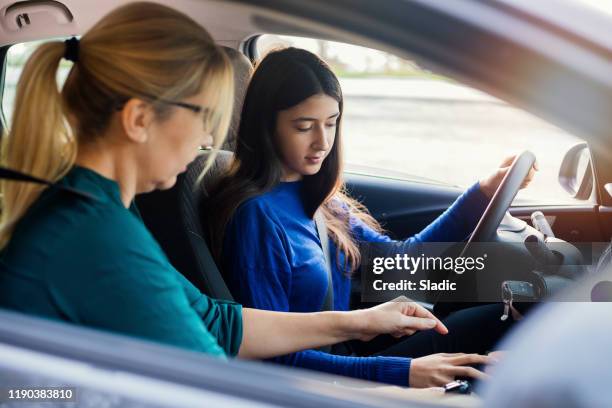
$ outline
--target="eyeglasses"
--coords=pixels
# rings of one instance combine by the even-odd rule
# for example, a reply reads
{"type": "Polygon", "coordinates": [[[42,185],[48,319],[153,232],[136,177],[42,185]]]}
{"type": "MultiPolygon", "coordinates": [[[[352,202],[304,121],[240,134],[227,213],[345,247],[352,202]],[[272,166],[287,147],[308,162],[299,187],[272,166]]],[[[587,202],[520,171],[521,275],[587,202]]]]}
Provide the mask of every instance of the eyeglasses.
{"type": "MultiPolygon", "coordinates": [[[[174,101],[155,97],[147,95],[141,95],[142,98],[147,99],[154,103],[156,102],[174,106],[180,107],[191,111],[197,114],[208,111],[208,108],[193,104],[179,101],[174,101]]],[[[116,110],[122,110],[125,104],[125,101],[117,104],[116,110]]]]}
{"type": "Polygon", "coordinates": [[[190,110],[195,113],[197,114],[205,111],[208,109],[198,105],[197,105],[184,102],[161,99],[158,98],[153,101],[180,107],[190,110]]]}
{"type": "MultiPolygon", "coordinates": [[[[155,103],[155,102],[180,107],[191,111],[197,114],[208,111],[208,108],[193,104],[179,101],[174,101],[161,98],[156,98],[151,96],[145,95],[141,95],[142,98],[147,99],[155,103]]],[[[125,104],[125,101],[118,103],[115,109],[118,111],[122,110],[125,104]]],[[[199,150],[212,150],[212,146],[200,146],[199,150]]]]}

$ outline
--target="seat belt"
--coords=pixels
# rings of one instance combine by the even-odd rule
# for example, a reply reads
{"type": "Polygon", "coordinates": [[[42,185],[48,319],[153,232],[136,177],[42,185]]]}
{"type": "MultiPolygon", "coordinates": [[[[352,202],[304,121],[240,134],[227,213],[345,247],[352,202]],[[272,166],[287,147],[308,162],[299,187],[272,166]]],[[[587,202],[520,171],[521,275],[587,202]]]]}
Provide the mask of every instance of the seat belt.
{"type": "Polygon", "coordinates": [[[72,187],[62,185],[17,171],[0,166],[0,179],[18,181],[26,182],[45,185],[51,188],[57,189],[69,192],[76,195],[89,199],[96,201],[99,200],[97,197],[87,192],[72,188],[72,187]]]}
{"type": "MultiPolygon", "coordinates": [[[[327,277],[328,283],[326,295],[320,311],[334,311],[334,305],[333,284],[332,275],[332,260],[329,248],[329,238],[323,214],[319,211],[316,211],[314,218],[315,224],[320,240],[326,264],[327,277]]],[[[329,346],[320,347],[318,350],[328,353],[349,356],[355,356],[355,353],[349,342],[344,342],[329,346]]]]}
{"type": "Polygon", "coordinates": [[[333,292],[332,269],[331,259],[329,251],[329,241],[327,229],[323,215],[320,211],[316,211],[314,218],[315,224],[318,233],[322,248],[326,265],[327,279],[328,282],[326,295],[320,311],[331,311],[334,309],[333,292]]]}
{"type": "MultiPolygon", "coordinates": [[[[331,263],[329,248],[329,242],[327,229],[324,217],[321,211],[317,211],[314,216],[315,225],[318,233],[325,260],[327,276],[327,290],[323,304],[320,310],[323,311],[333,311],[333,287],[331,263]]],[[[328,346],[319,347],[318,350],[328,353],[332,352],[332,345],[328,346]]]]}

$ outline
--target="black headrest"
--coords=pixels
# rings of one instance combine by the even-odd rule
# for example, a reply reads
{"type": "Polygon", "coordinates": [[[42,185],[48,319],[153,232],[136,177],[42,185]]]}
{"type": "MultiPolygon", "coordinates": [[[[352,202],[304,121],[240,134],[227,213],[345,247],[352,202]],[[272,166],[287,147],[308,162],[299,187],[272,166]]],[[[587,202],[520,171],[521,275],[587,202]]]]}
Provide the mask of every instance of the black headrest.
{"type": "Polygon", "coordinates": [[[208,157],[208,153],[204,153],[189,165],[186,172],[178,176],[176,184],[173,188],[163,191],[157,191],[141,195],[136,198],[136,203],[146,225],[158,242],[168,257],[171,264],[199,289],[204,293],[214,298],[232,300],[232,297],[219,270],[214,262],[205,239],[202,227],[200,213],[204,199],[208,195],[206,190],[228,167],[233,155],[230,151],[220,151],[213,164],[200,184],[196,183],[206,164],[208,157]]]}

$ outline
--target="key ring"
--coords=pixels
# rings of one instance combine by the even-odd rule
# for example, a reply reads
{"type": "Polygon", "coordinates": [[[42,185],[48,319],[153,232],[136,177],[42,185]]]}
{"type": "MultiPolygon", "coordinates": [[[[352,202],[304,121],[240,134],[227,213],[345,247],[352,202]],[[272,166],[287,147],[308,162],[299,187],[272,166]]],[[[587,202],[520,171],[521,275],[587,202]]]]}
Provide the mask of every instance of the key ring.
{"type": "Polygon", "coordinates": [[[513,299],[513,294],[509,287],[507,280],[502,283],[502,300],[504,304],[504,310],[503,314],[500,318],[501,321],[505,321],[508,319],[512,305],[513,299]]]}

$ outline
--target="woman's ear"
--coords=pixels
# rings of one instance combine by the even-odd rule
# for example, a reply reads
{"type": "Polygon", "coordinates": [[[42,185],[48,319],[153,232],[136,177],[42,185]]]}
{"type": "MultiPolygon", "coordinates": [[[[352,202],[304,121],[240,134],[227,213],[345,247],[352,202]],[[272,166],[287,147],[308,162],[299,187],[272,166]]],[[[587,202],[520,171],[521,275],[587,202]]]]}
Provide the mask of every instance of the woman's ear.
{"type": "Polygon", "coordinates": [[[138,98],[130,98],[125,104],[122,110],[119,112],[120,116],[120,122],[124,131],[128,138],[130,140],[136,143],[145,143],[148,139],[148,129],[154,118],[154,113],[150,104],[138,98]]]}

